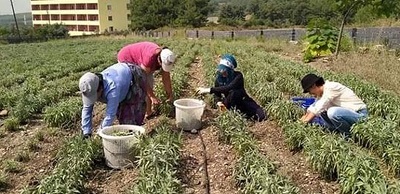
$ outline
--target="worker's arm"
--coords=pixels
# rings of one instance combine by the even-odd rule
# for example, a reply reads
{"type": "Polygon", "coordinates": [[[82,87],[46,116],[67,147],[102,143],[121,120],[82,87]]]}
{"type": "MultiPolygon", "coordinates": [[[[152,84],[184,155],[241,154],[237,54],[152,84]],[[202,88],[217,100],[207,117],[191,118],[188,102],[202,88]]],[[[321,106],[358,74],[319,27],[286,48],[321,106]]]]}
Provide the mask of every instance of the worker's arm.
{"type": "Polygon", "coordinates": [[[148,77],[152,74],[153,74],[153,70],[152,72],[151,68],[147,67],[143,65],[139,66],[145,71],[146,76],[146,91],[147,95],[151,100],[153,104],[158,104],[159,102],[159,101],[155,95],[153,88],[151,85],[150,81],[147,78],[148,77]]]}
{"type": "Polygon", "coordinates": [[[106,126],[111,126],[114,120],[117,113],[118,108],[119,104],[119,95],[117,91],[112,91],[108,94],[107,99],[106,115],[101,125],[101,128],[108,127],[106,126]]]}
{"type": "Polygon", "coordinates": [[[167,101],[170,102],[173,100],[173,94],[172,90],[171,77],[170,72],[162,71],[162,81],[164,86],[164,90],[165,90],[167,94],[167,99],[168,97],[167,101]]]}
{"type": "Polygon", "coordinates": [[[303,123],[308,123],[312,121],[316,115],[313,113],[309,111],[307,111],[307,113],[301,117],[300,121],[305,122],[303,123]]]}
{"type": "Polygon", "coordinates": [[[94,105],[89,106],[83,105],[82,112],[82,117],[81,115],[82,120],[81,120],[83,135],[90,134],[92,133],[92,114],[94,105]]]}

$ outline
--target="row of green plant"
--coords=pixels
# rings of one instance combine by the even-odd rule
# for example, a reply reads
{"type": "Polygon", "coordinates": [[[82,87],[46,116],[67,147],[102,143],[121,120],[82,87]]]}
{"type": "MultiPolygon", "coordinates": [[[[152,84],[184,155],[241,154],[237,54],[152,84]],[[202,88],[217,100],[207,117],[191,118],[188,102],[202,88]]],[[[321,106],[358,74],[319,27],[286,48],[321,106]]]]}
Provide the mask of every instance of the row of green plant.
{"type": "MultiPolygon", "coordinates": [[[[49,126],[54,126],[66,128],[74,128],[80,118],[81,102],[80,97],[74,95],[77,90],[77,83],[81,73],[73,69],[67,69],[68,75],[52,81],[34,76],[34,78],[29,77],[20,82],[21,86],[17,86],[16,92],[6,92],[4,93],[19,101],[12,105],[21,107],[21,112],[26,111],[21,115],[30,120],[32,114],[41,113],[40,109],[44,109],[44,119],[49,126]],[[27,95],[19,100],[20,94],[27,95]],[[64,101],[67,96],[71,96],[64,101]]],[[[29,191],[39,193],[48,193],[52,188],[56,190],[50,193],[62,193],[82,190],[82,183],[85,174],[90,168],[90,162],[94,160],[94,154],[87,153],[92,156],[81,156],[82,159],[78,159],[80,156],[73,157],[67,162],[58,162],[52,174],[42,180],[40,185],[29,191]],[[79,163],[80,169],[73,168],[72,171],[77,171],[77,173],[69,173],[66,163],[74,164],[72,160],[78,162],[88,162],[83,165],[79,163]],[[66,179],[67,185],[59,186],[66,179]],[[66,172],[70,175],[65,176],[66,172]]],[[[175,96],[179,96],[182,92],[183,85],[187,81],[181,79],[187,77],[187,65],[181,67],[180,64],[190,64],[193,58],[186,55],[194,55],[185,48],[189,45],[180,41],[178,44],[172,44],[172,49],[178,53],[184,53],[178,60],[177,67],[173,73],[173,83],[175,96]]],[[[71,47],[80,47],[85,48],[81,51],[89,49],[88,44],[95,43],[100,47],[112,45],[114,47],[123,43],[127,44],[128,40],[119,40],[121,41],[108,40],[106,44],[102,41],[91,41],[81,43],[72,41],[67,43],[71,47]]],[[[60,60],[66,63],[74,64],[84,62],[83,60],[69,57],[60,60]]],[[[13,114],[6,123],[12,123],[17,130],[20,119],[13,114]]],[[[108,61],[113,61],[115,57],[113,52],[107,53],[100,51],[104,55],[101,60],[108,61]]],[[[105,68],[108,64],[103,63],[93,68],[90,62],[91,71],[99,72],[105,68]]],[[[86,149],[78,143],[71,143],[78,147],[74,148],[71,145],[69,149],[86,149]]],[[[64,53],[75,53],[67,48],[64,53]]],[[[37,75],[38,72],[43,72],[39,70],[31,75],[37,75]]],[[[98,146],[97,150],[88,150],[101,152],[98,146]]],[[[52,57],[50,61],[57,62],[52,57]]],[[[41,69],[47,69],[46,64],[41,69]]],[[[58,45],[66,42],[60,41],[58,45]]],[[[93,56],[88,61],[97,57],[93,56]]],[[[164,44],[170,44],[167,40],[164,44]]],[[[58,159],[63,161],[66,159],[58,159]]],[[[41,68],[39,65],[37,69],[41,68]]]]}
{"type": "Polygon", "coordinates": [[[275,56],[269,55],[265,56],[265,54],[262,50],[258,50],[255,46],[244,52],[253,54],[251,61],[246,60],[249,65],[246,69],[250,70],[247,77],[257,77],[257,80],[248,83],[249,86],[257,85],[259,87],[248,87],[252,94],[258,97],[260,102],[267,103],[275,99],[290,96],[303,96],[299,81],[301,77],[310,72],[319,74],[330,80],[338,81],[350,87],[366,102],[371,115],[369,120],[365,122],[355,126],[352,130],[353,139],[361,145],[373,148],[373,151],[387,163],[392,171],[399,174],[399,159],[396,155],[400,149],[399,145],[396,143],[399,135],[398,124],[398,116],[399,112],[397,107],[399,103],[398,97],[391,93],[382,90],[375,85],[367,82],[353,75],[340,74],[340,75],[330,72],[317,72],[308,66],[300,65],[293,62],[280,60],[275,56]],[[255,75],[255,73],[260,73],[261,76],[255,75]],[[269,84],[269,82],[274,82],[274,84],[269,84]],[[265,64],[271,64],[266,67],[265,64]],[[257,71],[252,70],[257,69],[257,71]]]}
{"type": "MultiPolygon", "coordinates": [[[[343,139],[330,134],[322,133],[321,128],[310,127],[296,122],[301,115],[303,111],[284,96],[287,95],[301,95],[301,90],[299,87],[299,78],[306,74],[298,75],[295,72],[299,65],[272,58],[273,61],[267,61],[262,64],[266,65],[265,71],[272,71],[269,75],[276,75],[272,82],[264,82],[269,87],[261,87],[263,91],[252,94],[258,99],[265,100],[264,95],[270,95],[271,102],[265,101],[261,103],[266,106],[271,117],[278,121],[283,127],[288,143],[292,148],[297,149],[303,148],[314,169],[318,170],[323,176],[332,179],[338,179],[342,189],[341,193],[392,193],[387,181],[380,170],[377,161],[365,151],[359,149],[343,139]],[[281,92],[281,94],[271,91],[272,88],[281,92]],[[292,71],[286,71],[291,67],[292,71]]],[[[252,75],[257,78],[263,80],[264,71],[258,71],[257,73],[249,72],[247,76],[252,75]]],[[[254,81],[248,80],[249,85],[254,84],[254,81]]],[[[267,55],[265,58],[272,57],[267,55]]]]}
{"type": "MultiPolygon", "coordinates": [[[[154,137],[148,136],[141,139],[138,148],[138,162],[139,174],[136,182],[130,192],[133,193],[182,193],[183,191],[180,181],[177,177],[178,168],[177,168],[180,157],[180,149],[182,145],[182,140],[181,135],[171,130],[172,126],[167,118],[162,118],[158,126],[154,129],[155,133],[154,137]]],[[[171,74],[172,78],[172,82],[173,94],[175,99],[179,98],[183,93],[185,88],[188,84],[188,70],[193,60],[196,53],[192,51],[194,44],[189,44],[181,42],[167,42],[178,56],[175,66],[171,74]]],[[[163,115],[168,116],[171,114],[174,109],[172,104],[162,103],[158,108],[163,115]]],[[[164,103],[167,98],[166,94],[164,91],[162,83],[158,82],[155,89],[156,94],[164,103]]]]}
{"type": "MultiPolygon", "coordinates": [[[[330,72],[326,73],[316,72],[322,74],[326,79],[340,82],[350,87],[367,103],[368,109],[371,115],[367,121],[354,125],[351,131],[353,140],[360,145],[372,149],[372,151],[385,161],[391,171],[398,175],[400,174],[400,158],[398,154],[400,151],[399,137],[400,137],[399,125],[400,103],[400,98],[393,94],[382,90],[375,85],[362,80],[353,75],[338,75],[330,72]]],[[[305,66],[285,61],[280,61],[271,56],[272,60],[267,60],[266,63],[270,63],[273,67],[269,68],[270,74],[275,74],[279,72],[281,76],[273,79],[275,84],[270,86],[264,86],[271,88],[279,88],[283,92],[290,95],[302,95],[300,85],[298,80],[308,72],[315,72],[315,70],[305,66]]],[[[260,97],[262,101],[268,96],[272,99],[281,96],[275,92],[260,97]]]]}
{"type": "MultiPolygon", "coordinates": [[[[225,143],[232,144],[239,157],[235,165],[234,175],[241,192],[246,193],[299,193],[299,189],[295,186],[286,178],[277,174],[277,169],[269,159],[261,152],[257,142],[247,128],[248,127],[246,119],[239,112],[233,111],[227,111],[216,118],[216,122],[215,123],[219,130],[218,131],[219,140],[225,143]]],[[[217,56],[225,53],[215,53],[211,52],[213,47],[210,48],[207,44],[200,43],[203,49],[201,53],[203,68],[205,74],[206,82],[211,85],[214,83],[216,67],[214,62],[218,60],[217,56]]],[[[210,98],[206,99],[211,103],[215,103],[210,98]]]]}
{"type": "Polygon", "coordinates": [[[134,148],[138,150],[137,155],[138,161],[139,174],[133,187],[130,192],[133,193],[169,193],[173,194],[182,192],[182,189],[180,181],[177,177],[177,170],[180,153],[179,151],[182,144],[181,134],[172,131],[172,126],[169,122],[169,120],[164,118],[160,122],[158,126],[154,129],[155,133],[154,137],[148,136],[144,136],[140,139],[139,144],[134,148]]]}
{"type": "MultiPolygon", "coordinates": [[[[75,114],[70,116],[76,116],[75,107],[67,108],[68,104],[61,102],[64,110],[71,110],[64,114],[54,114],[54,112],[60,109],[50,107],[57,107],[59,102],[74,94],[78,91],[77,83],[81,74],[89,70],[99,72],[111,64],[116,62],[116,50],[124,44],[127,44],[128,40],[108,41],[107,47],[104,47],[104,41],[98,40],[69,40],[69,42],[63,40],[37,44],[22,44],[18,46],[12,45],[3,45],[5,52],[1,54],[4,59],[1,63],[5,70],[0,73],[4,76],[0,81],[4,84],[0,89],[0,109],[6,109],[10,111],[10,116],[5,122],[9,124],[8,126],[17,126],[28,121],[33,115],[43,113],[44,110],[51,109],[46,113],[52,112],[53,116],[59,118],[63,117],[66,118],[66,114],[75,114]],[[107,48],[102,50],[96,49],[102,47],[107,48]]],[[[60,126],[65,127],[63,123],[56,124],[47,116],[47,120],[51,126],[60,126]]],[[[12,131],[15,128],[11,127],[6,130],[12,131]]]]}
{"type": "Polygon", "coordinates": [[[81,117],[82,101],[80,97],[72,97],[68,99],[60,102],[53,106],[47,107],[44,112],[44,121],[51,127],[58,127],[68,129],[79,127],[77,126],[80,122],[81,117]]]}
{"type": "Polygon", "coordinates": [[[26,193],[79,193],[83,191],[84,186],[85,174],[92,168],[92,164],[102,155],[101,143],[100,139],[95,139],[87,140],[83,139],[80,135],[76,135],[76,136],[70,139],[66,140],[63,146],[58,153],[55,159],[56,163],[54,168],[52,172],[48,175],[43,178],[38,185],[33,188],[28,188],[23,192],[26,193]]]}
{"type": "Polygon", "coordinates": [[[243,193],[268,193],[272,194],[277,193],[299,193],[299,189],[295,186],[287,179],[277,174],[276,169],[272,162],[265,157],[258,146],[256,141],[248,130],[247,127],[247,122],[241,114],[235,111],[227,111],[219,116],[216,120],[216,124],[219,129],[218,133],[221,140],[226,143],[232,144],[239,156],[239,158],[235,166],[234,174],[238,185],[243,193]]]}
{"type": "Polygon", "coordinates": [[[215,55],[221,53],[230,52],[235,54],[239,63],[238,67],[245,75],[247,89],[251,95],[255,97],[263,106],[267,107],[270,117],[277,119],[284,129],[287,139],[288,144],[294,148],[298,149],[303,148],[313,167],[326,177],[333,179],[338,179],[342,189],[342,193],[354,193],[359,192],[366,193],[370,192],[381,193],[386,193],[388,188],[388,183],[379,168],[379,166],[375,159],[366,152],[358,148],[351,143],[330,134],[326,134],[307,126],[302,125],[296,122],[300,117],[303,111],[289,100],[287,96],[293,96],[302,95],[299,81],[301,77],[311,71],[303,70],[301,65],[280,60],[278,58],[266,53],[259,47],[252,45],[246,45],[239,42],[230,42],[228,47],[226,42],[221,41],[208,48],[215,55]],[[354,158],[360,158],[360,160],[354,160],[354,158]]]}

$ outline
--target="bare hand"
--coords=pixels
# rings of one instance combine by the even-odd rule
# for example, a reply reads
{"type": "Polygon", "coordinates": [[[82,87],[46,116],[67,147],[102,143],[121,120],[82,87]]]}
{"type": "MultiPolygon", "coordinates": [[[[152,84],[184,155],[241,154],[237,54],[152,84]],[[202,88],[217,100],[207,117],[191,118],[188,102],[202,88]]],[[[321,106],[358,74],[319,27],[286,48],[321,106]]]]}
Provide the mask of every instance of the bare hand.
{"type": "Polygon", "coordinates": [[[151,101],[153,105],[157,105],[160,104],[160,100],[158,98],[154,97],[150,97],[151,101]]]}

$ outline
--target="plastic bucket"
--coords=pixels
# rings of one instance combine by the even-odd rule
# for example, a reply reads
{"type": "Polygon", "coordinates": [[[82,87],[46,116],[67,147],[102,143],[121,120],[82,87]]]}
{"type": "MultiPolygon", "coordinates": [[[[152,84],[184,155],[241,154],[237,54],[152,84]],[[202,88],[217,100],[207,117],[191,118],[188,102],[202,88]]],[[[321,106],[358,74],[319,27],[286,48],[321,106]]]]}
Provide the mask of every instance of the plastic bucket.
{"type": "Polygon", "coordinates": [[[312,97],[294,97],[293,96],[292,101],[298,104],[304,109],[306,109],[315,102],[316,99],[312,97]]]}
{"type": "Polygon", "coordinates": [[[102,138],[102,142],[103,144],[105,157],[107,166],[116,169],[120,169],[132,165],[133,161],[135,157],[132,153],[133,146],[138,140],[138,135],[144,134],[145,130],[144,128],[139,126],[133,125],[113,125],[115,126],[106,127],[100,130],[99,134],[102,138]],[[115,133],[125,133],[119,136],[115,133]]]}
{"type": "Polygon", "coordinates": [[[205,102],[201,100],[193,99],[179,99],[174,101],[175,110],[176,116],[176,123],[177,127],[182,129],[185,131],[190,131],[194,129],[200,129],[202,125],[201,119],[204,111],[205,106],[205,102]]]}

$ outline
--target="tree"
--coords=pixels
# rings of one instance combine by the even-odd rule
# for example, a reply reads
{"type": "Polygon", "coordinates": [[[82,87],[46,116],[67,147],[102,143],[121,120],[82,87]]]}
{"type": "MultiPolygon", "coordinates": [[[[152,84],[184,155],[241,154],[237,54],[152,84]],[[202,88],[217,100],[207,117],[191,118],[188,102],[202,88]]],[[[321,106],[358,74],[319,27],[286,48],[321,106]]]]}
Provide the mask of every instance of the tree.
{"type": "Polygon", "coordinates": [[[207,21],[207,16],[211,10],[211,7],[209,3],[209,0],[186,0],[180,9],[179,15],[176,21],[176,23],[180,26],[185,26],[200,27],[204,25],[207,21]]]}
{"type": "Polygon", "coordinates": [[[388,17],[389,16],[393,13],[400,11],[400,0],[335,0],[336,2],[336,9],[341,13],[342,17],[342,18],[339,35],[335,52],[335,56],[337,57],[339,53],[339,50],[343,32],[345,22],[350,13],[355,12],[356,12],[360,9],[366,6],[372,6],[378,15],[384,15],[388,17]]]}
{"type": "Polygon", "coordinates": [[[226,25],[236,25],[245,20],[245,8],[240,6],[227,4],[222,7],[219,18],[219,22],[226,25]]]}
{"type": "Polygon", "coordinates": [[[134,29],[146,29],[144,30],[154,29],[165,26],[173,24],[173,23],[178,16],[179,9],[175,9],[181,4],[181,0],[131,0],[131,22],[132,20],[131,27],[134,29]]]}

